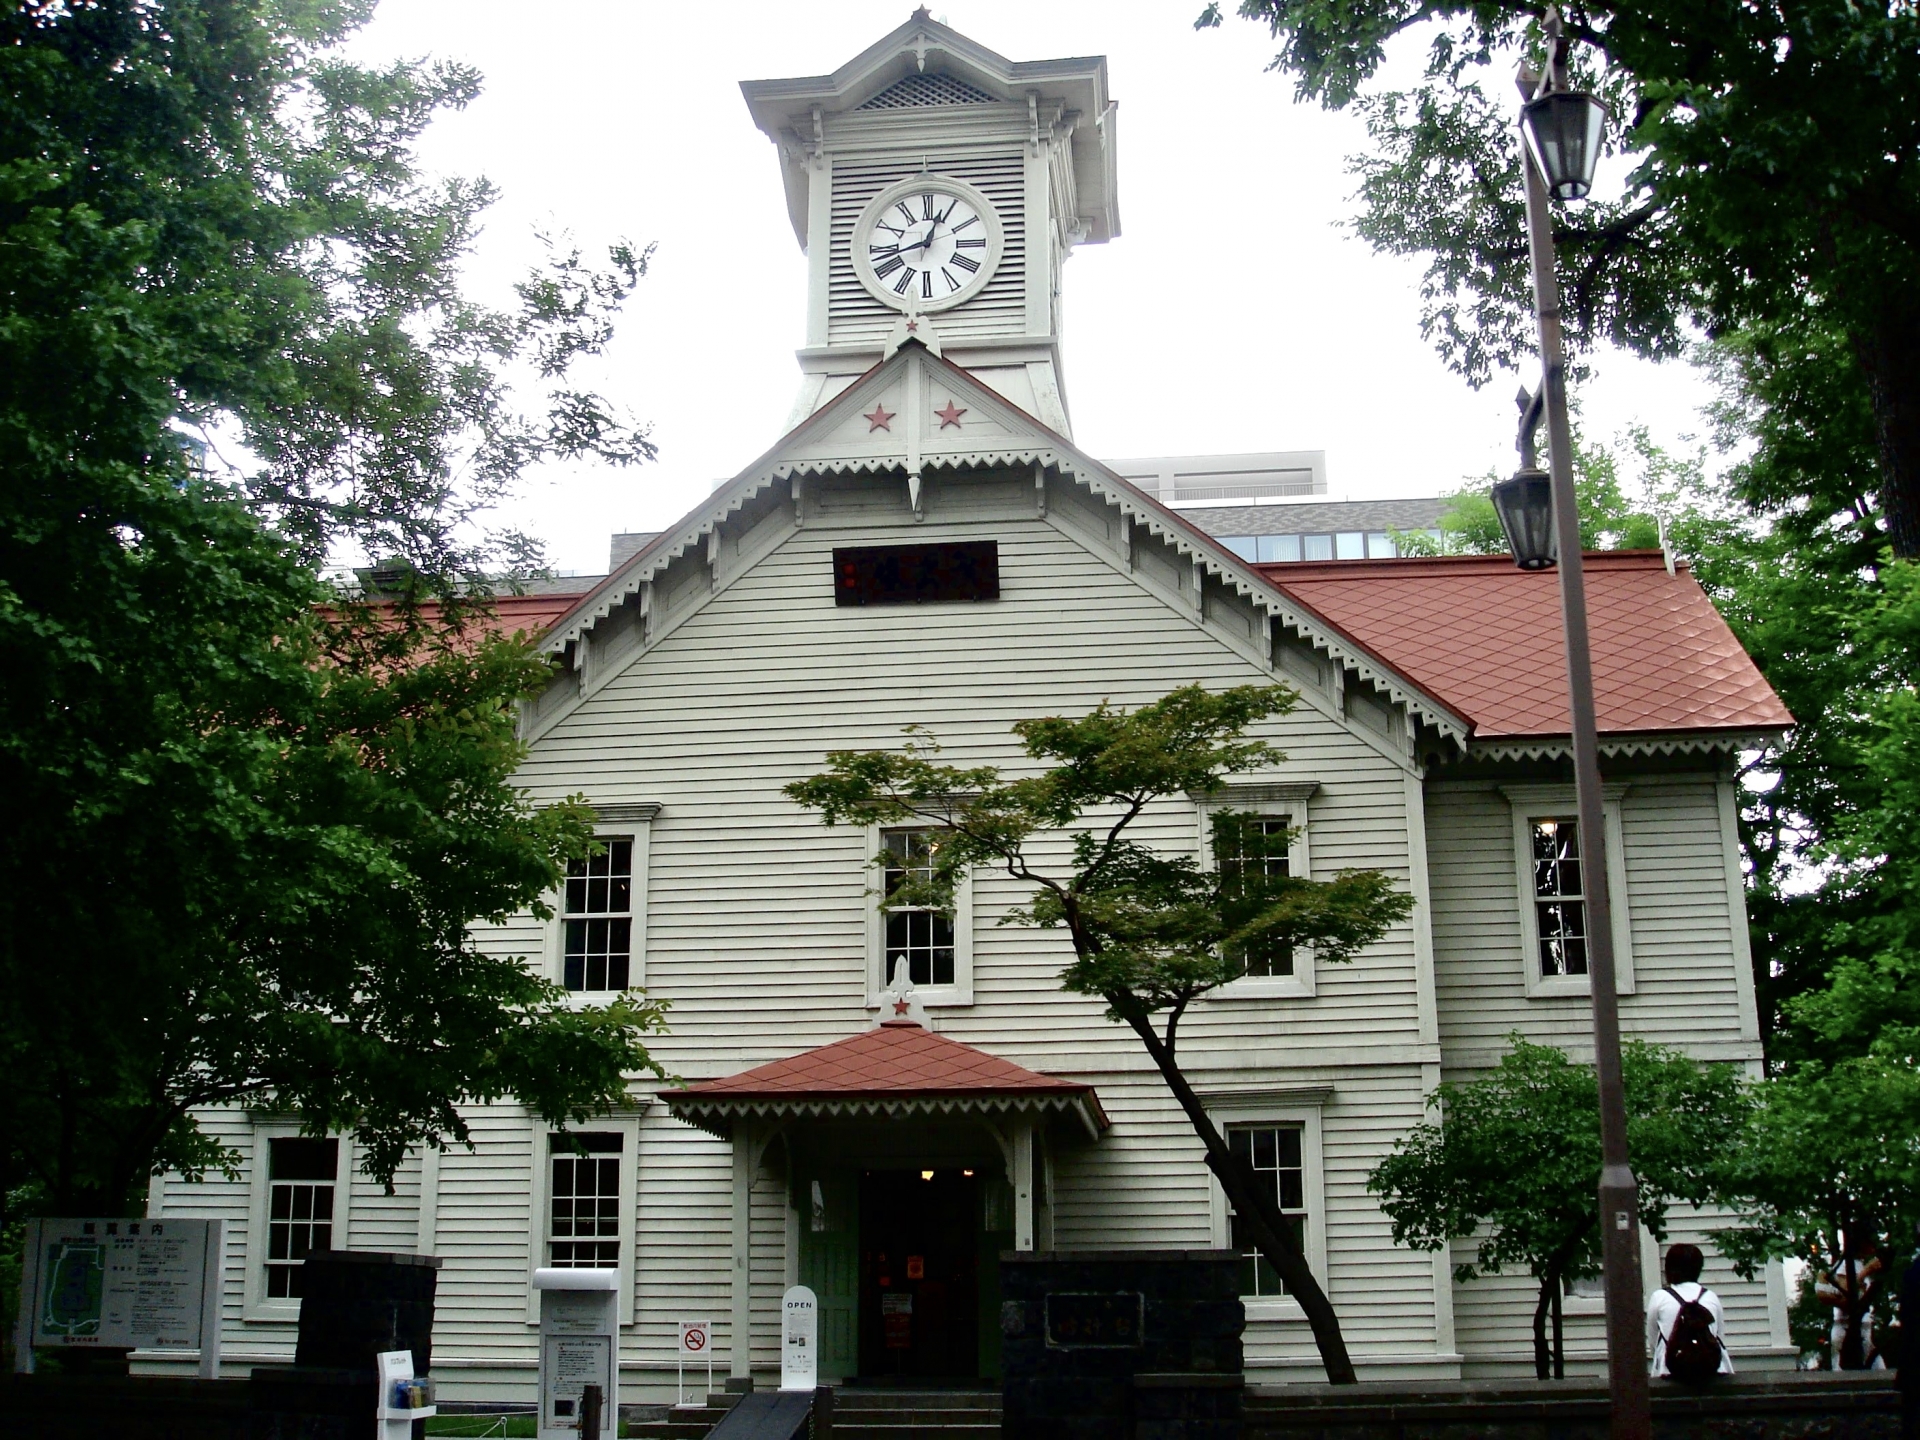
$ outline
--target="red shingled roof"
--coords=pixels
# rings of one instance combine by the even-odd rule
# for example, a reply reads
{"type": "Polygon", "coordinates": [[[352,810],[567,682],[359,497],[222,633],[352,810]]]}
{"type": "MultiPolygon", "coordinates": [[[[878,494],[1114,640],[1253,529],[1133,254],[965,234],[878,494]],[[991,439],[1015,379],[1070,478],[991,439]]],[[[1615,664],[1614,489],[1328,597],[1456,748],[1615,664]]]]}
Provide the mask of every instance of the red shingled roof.
{"type": "Polygon", "coordinates": [[[1091,1095],[1092,1086],[1035,1072],[928,1030],[911,1021],[896,1020],[830,1044],[719,1079],[698,1083],[672,1095],[703,1098],[780,1099],[1034,1094],[1091,1095]]]}
{"type": "MultiPolygon", "coordinates": [[[[1254,567],[1270,582],[1473,723],[1477,739],[1563,735],[1569,732],[1564,645],[1557,571],[1521,572],[1507,555],[1274,564],[1254,567]]],[[[1752,731],[1787,727],[1793,719],[1684,565],[1670,576],[1658,551],[1589,553],[1584,561],[1599,730],[1612,734],[1716,730],[1752,731]]]]}

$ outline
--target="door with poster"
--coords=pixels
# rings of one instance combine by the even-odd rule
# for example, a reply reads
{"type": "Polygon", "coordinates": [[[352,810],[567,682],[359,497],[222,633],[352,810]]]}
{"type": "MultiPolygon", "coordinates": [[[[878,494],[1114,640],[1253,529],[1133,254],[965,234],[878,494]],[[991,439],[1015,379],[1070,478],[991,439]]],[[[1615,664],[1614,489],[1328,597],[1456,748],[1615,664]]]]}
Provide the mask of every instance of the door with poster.
{"type": "Polygon", "coordinates": [[[843,1171],[815,1175],[801,1181],[796,1199],[801,1223],[799,1282],[814,1291],[818,1307],[819,1379],[824,1384],[856,1376],[858,1363],[857,1314],[859,1256],[857,1180],[843,1171]]]}
{"type": "Polygon", "coordinates": [[[980,1350],[980,1184],[973,1169],[945,1168],[866,1171],[860,1182],[859,1352],[861,1377],[972,1382],[983,1374],[980,1350]]]}

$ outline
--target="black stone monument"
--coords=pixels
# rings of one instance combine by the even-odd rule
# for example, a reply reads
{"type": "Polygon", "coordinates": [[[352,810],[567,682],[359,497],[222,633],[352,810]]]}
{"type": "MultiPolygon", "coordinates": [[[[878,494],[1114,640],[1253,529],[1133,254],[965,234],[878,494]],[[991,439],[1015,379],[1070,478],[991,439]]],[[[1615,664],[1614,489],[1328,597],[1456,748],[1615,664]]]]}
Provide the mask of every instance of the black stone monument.
{"type": "Polygon", "coordinates": [[[1241,1261],[1233,1251],[1002,1253],[1001,1262],[1005,1440],[1238,1440],[1241,1423],[1243,1307],[1238,1293],[1241,1261]]]}

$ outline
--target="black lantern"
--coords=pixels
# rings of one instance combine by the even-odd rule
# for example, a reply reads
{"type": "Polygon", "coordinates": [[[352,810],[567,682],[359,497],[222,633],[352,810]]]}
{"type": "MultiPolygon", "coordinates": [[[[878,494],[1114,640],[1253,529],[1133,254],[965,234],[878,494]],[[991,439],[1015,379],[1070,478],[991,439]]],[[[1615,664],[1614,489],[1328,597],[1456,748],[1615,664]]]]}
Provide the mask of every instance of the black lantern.
{"type": "Polygon", "coordinates": [[[1524,570],[1539,570],[1554,564],[1557,558],[1553,518],[1552,482],[1548,473],[1537,468],[1523,468],[1506,480],[1498,482],[1492,488],[1491,499],[1518,566],[1524,570]]]}
{"type": "Polygon", "coordinates": [[[1522,109],[1523,128],[1531,151],[1554,197],[1563,200],[1582,199],[1590,192],[1608,116],[1607,108],[1590,94],[1558,90],[1530,101],[1522,109]]]}

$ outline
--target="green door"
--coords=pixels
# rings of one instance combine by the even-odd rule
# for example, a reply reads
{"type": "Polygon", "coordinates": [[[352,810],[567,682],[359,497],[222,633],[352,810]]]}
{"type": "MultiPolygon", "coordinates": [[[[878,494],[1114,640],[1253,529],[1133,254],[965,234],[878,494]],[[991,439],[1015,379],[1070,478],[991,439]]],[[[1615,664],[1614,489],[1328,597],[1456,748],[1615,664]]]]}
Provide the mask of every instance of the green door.
{"type": "Polygon", "coordinates": [[[801,1219],[800,1282],[814,1291],[818,1307],[819,1376],[823,1384],[857,1375],[858,1211],[857,1182],[852,1175],[825,1172],[803,1179],[796,1199],[801,1219]]]}

